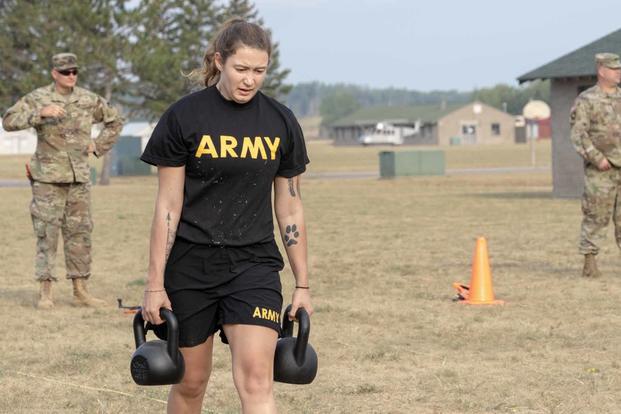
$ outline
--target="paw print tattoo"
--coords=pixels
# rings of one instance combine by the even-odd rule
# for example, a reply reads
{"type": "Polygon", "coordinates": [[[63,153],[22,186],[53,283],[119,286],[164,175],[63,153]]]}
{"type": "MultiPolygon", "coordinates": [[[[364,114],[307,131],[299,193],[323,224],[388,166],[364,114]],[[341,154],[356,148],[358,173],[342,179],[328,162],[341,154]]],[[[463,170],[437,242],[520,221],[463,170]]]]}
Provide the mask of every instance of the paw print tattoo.
{"type": "Polygon", "coordinates": [[[299,236],[299,232],[296,225],[294,224],[292,225],[287,225],[286,229],[286,233],[284,237],[285,242],[287,247],[297,244],[298,244],[298,241],[296,240],[299,236]]]}

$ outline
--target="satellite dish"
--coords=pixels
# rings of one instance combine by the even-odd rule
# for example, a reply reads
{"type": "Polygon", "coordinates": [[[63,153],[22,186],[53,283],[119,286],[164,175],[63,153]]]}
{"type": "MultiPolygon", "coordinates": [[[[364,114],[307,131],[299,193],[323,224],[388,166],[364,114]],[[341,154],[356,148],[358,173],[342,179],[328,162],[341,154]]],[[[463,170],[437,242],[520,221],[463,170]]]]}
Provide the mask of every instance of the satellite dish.
{"type": "Polygon", "coordinates": [[[550,108],[545,102],[538,100],[532,100],[525,105],[523,109],[523,116],[528,120],[540,120],[549,118],[551,113],[550,108]]]}

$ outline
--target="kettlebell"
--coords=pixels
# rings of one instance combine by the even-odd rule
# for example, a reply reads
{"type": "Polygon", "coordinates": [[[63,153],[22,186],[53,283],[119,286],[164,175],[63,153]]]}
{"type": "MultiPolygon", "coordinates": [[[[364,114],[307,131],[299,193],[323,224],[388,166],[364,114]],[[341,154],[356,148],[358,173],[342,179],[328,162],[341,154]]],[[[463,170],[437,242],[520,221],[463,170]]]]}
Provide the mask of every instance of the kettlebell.
{"type": "Polygon", "coordinates": [[[308,342],[310,331],[310,317],[304,308],[299,308],[296,313],[296,318],[299,325],[297,338],[292,337],[293,331],[293,321],[289,320],[288,315],[291,309],[291,305],[288,305],[283,315],[281,337],[277,342],[274,363],[274,380],[280,382],[294,384],[308,384],[312,382],[316,376],[318,365],[318,360],[316,352],[308,342]]]}
{"type": "Polygon", "coordinates": [[[139,385],[166,385],[179,383],[183,377],[185,369],[183,356],[179,350],[178,333],[178,322],[171,310],[160,308],[160,317],[166,321],[167,331],[167,341],[157,340],[146,342],[145,335],[147,330],[141,312],[137,312],[133,321],[133,327],[136,349],[131,358],[130,370],[133,380],[139,385]]]}

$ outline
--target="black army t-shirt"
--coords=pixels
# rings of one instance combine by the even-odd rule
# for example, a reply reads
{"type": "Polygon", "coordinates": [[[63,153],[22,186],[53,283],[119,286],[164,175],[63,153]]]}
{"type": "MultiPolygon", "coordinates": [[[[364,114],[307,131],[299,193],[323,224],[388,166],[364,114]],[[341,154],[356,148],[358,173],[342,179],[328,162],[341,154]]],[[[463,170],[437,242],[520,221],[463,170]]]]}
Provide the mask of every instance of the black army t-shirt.
{"type": "Polygon", "coordinates": [[[283,105],[259,92],[249,103],[239,104],[225,99],[215,87],[210,87],[184,97],[171,106],[160,119],[141,157],[146,163],[162,166],[185,166],[184,203],[176,236],[192,243],[218,247],[271,246],[268,250],[275,248],[271,200],[271,188],[275,176],[293,177],[305,171],[308,160],[302,131],[292,112],[283,105]]]}

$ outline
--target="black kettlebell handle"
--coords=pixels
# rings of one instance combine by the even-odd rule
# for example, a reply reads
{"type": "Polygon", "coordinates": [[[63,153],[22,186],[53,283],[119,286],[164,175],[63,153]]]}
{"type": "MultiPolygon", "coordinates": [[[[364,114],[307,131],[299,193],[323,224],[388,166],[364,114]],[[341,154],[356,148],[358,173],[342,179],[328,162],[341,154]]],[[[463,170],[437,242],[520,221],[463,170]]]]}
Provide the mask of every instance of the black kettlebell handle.
{"type": "MultiPolygon", "coordinates": [[[[298,331],[294,351],[294,355],[296,362],[299,366],[303,365],[305,357],[310,331],[310,318],[307,312],[304,308],[301,307],[297,309],[295,316],[298,322],[298,331]]],[[[288,305],[283,316],[282,337],[291,337],[293,333],[293,321],[290,321],[288,316],[291,309],[292,305],[288,305]]]]}
{"type": "MultiPolygon", "coordinates": [[[[166,321],[167,325],[167,350],[169,355],[174,363],[178,364],[178,321],[171,310],[164,308],[160,308],[160,317],[166,321]]],[[[146,342],[145,323],[141,312],[137,312],[134,317],[133,324],[133,328],[136,348],[138,348],[146,342]]]]}

